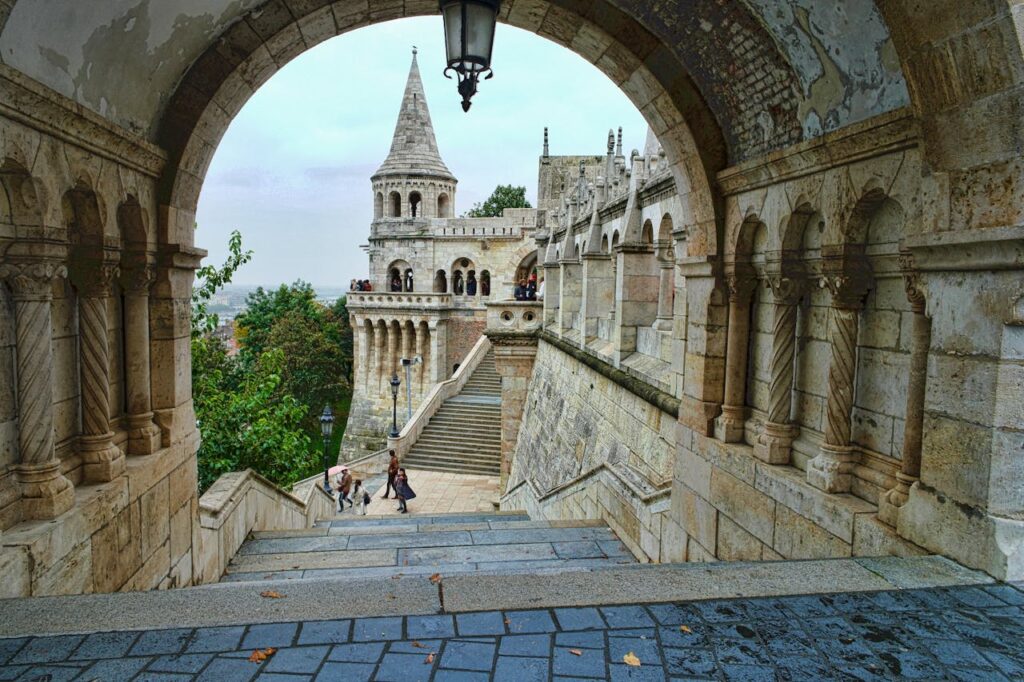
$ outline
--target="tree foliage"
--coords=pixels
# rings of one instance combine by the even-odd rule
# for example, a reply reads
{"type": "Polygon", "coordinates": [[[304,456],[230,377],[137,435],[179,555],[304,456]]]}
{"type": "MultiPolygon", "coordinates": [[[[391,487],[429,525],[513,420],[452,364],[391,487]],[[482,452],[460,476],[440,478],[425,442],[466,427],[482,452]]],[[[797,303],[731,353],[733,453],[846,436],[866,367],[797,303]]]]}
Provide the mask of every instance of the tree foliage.
{"type": "Polygon", "coordinates": [[[472,218],[487,217],[500,217],[505,208],[532,208],[526,197],[526,190],[525,186],[498,185],[489,198],[482,203],[477,203],[465,215],[472,218]]]}

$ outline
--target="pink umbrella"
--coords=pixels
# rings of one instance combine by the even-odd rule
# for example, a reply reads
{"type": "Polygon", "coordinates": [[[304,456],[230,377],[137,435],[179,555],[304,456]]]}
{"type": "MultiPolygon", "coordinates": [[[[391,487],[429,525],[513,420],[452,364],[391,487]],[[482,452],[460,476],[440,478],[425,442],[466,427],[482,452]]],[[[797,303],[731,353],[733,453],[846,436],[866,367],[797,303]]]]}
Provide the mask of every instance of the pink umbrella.
{"type": "Polygon", "coordinates": [[[331,467],[328,471],[328,476],[334,476],[342,472],[350,470],[347,466],[343,465],[338,465],[331,467]]]}

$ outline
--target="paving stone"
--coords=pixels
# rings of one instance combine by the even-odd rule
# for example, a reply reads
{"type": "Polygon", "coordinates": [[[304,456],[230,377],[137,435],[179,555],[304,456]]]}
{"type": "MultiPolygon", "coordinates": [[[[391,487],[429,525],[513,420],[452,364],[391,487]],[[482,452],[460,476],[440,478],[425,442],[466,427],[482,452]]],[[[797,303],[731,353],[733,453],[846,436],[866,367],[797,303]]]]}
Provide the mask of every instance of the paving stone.
{"type": "Polygon", "coordinates": [[[338,645],[333,647],[328,657],[329,661],[351,662],[362,663],[375,663],[379,660],[385,645],[382,643],[355,643],[338,645]]]}
{"type": "Polygon", "coordinates": [[[501,635],[505,633],[504,616],[499,612],[457,614],[456,619],[457,629],[460,636],[501,635]]]}
{"type": "Polygon", "coordinates": [[[315,678],[316,682],[369,682],[372,678],[374,672],[377,667],[375,663],[335,663],[327,662],[315,678]]]}
{"type": "Polygon", "coordinates": [[[244,556],[262,554],[291,553],[297,553],[345,550],[349,544],[349,537],[342,535],[330,535],[332,536],[281,538],[252,540],[245,543],[239,548],[238,554],[244,556]]]}
{"type": "Polygon", "coordinates": [[[453,616],[449,615],[438,615],[436,616],[409,616],[406,620],[407,636],[414,639],[436,637],[446,638],[455,636],[453,616]]]}
{"type": "Polygon", "coordinates": [[[560,559],[566,559],[605,558],[606,554],[595,541],[574,541],[572,542],[556,542],[552,543],[555,552],[560,559]]]}
{"type": "Polygon", "coordinates": [[[609,628],[627,628],[650,627],[655,625],[654,621],[642,606],[620,606],[618,607],[602,607],[600,610],[609,628]]]}
{"type": "Polygon", "coordinates": [[[328,621],[311,621],[302,623],[298,639],[296,645],[331,644],[339,644],[348,642],[352,622],[348,620],[330,620],[328,621]]]}
{"type": "Polygon", "coordinates": [[[245,659],[217,657],[208,665],[196,679],[196,682],[247,682],[253,679],[259,670],[259,666],[245,659]]]}
{"type": "Polygon", "coordinates": [[[311,680],[311,676],[305,675],[274,673],[262,673],[256,678],[257,682],[305,682],[311,680]]]}
{"type": "Polygon", "coordinates": [[[438,565],[446,563],[467,563],[506,562],[545,559],[553,559],[558,558],[549,542],[548,543],[520,544],[506,546],[486,545],[445,548],[416,548],[399,550],[397,566],[438,565]]]}
{"type": "Polygon", "coordinates": [[[195,630],[185,649],[185,653],[215,653],[232,651],[238,648],[245,631],[244,626],[229,626],[223,627],[200,628],[195,630]]]}
{"type": "Polygon", "coordinates": [[[264,669],[269,672],[294,673],[315,673],[329,652],[329,646],[308,646],[306,647],[292,647],[279,649],[269,660],[264,669]]]}
{"type": "Polygon", "coordinates": [[[609,637],[608,644],[609,660],[613,662],[622,662],[627,654],[632,653],[642,661],[652,662],[656,660],[660,662],[660,646],[653,636],[649,638],[635,637],[624,638],[620,637],[609,637]]]}
{"type": "Polygon", "coordinates": [[[19,679],[28,682],[69,682],[77,677],[81,673],[82,669],[88,663],[82,662],[81,667],[68,665],[55,665],[33,666],[24,671],[19,679]]]}
{"type": "Polygon", "coordinates": [[[563,609],[555,609],[555,615],[559,625],[562,630],[575,630],[602,629],[606,627],[604,622],[596,608],[567,608],[563,609]]]}
{"type": "Polygon", "coordinates": [[[546,610],[538,610],[534,611],[513,611],[504,613],[508,622],[507,627],[510,633],[544,633],[558,631],[550,612],[546,610]]]}
{"type": "Polygon", "coordinates": [[[988,593],[996,597],[1003,602],[1010,605],[1024,606],[1024,592],[1010,585],[1004,584],[998,585],[989,585],[982,588],[988,593]]]}
{"type": "Polygon", "coordinates": [[[815,658],[799,656],[789,656],[776,659],[776,669],[778,678],[785,682],[803,682],[807,680],[819,680],[832,678],[833,674],[827,663],[815,658]]]}
{"type": "Polygon", "coordinates": [[[241,645],[242,649],[251,649],[272,647],[279,648],[291,646],[298,631],[298,623],[270,623],[250,626],[241,645]]]}
{"type": "Polygon", "coordinates": [[[24,637],[22,638],[16,638],[0,639],[0,665],[4,664],[16,654],[29,639],[24,637]]]}
{"type": "MultiPolygon", "coordinates": [[[[148,672],[139,676],[146,682],[192,682],[194,675],[179,673],[164,673],[148,672]]],[[[296,682],[294,679],[290,682],[296,682]]]]}
{"type": "Polygon", "coordinates": [[[386,653],[378,669],[374,679],[383,682],[428,682],[434,667],[434,662],[427,663],[428,651],[420,654],[386,653]]]}
{"type": "Polygon", "coordinates": [[[701,620],[699,612],[693,605],[687,604],[655,604],[647,607],[649,612],[653,615],[659,624],[666,625],[686,625],[691,626],[701,620]]]}
{"type": "Polygon", "coordinates": [[[425,657],[430,653],[438,653],[442,648],[444,641],[439,639],[426,639],[422,640],[417,640],[397,642],[391,642],[388,646],[388,653],[401,653],[421,655],[425,657]]]}
{"type": "Polygon", "coordinates": [[[88,636],[69,658],[69,660],[90,660],[95,659],[118,658],[126,655],[134,642],[140,635],[136,632],[107,632],[103,633],[95,633],[88,636]]]}
{"type": "Polygon", "coordinates": [[[693,624],[695,625],[674,626],[662,627],[658,628],[658,635],[663,646],[668,647],[689,647],[704,646],[708,644],[704,624],[693,624]],[[680,628],[685,626],[686,630],[680,628]]]}
{"type": "Polygon", "coordinates": [[[391,617],[389,618],[371,618],[357,619],[353,621],[352,642],[399,640],[403,638],[401,617],[391,617]]]}
{"type": "Polygon", "coordinates": [[[725,677],[732,682],[773,682],[776,678],[774,667],[766,666],[736,665],[722,664],[721,669],[725,677]]]}
{"type": "MultiPolygon", "coordinates": [[[[153,659],[147,658],[119,658],[97,661],[84,671],[81,679],[85,681],[95,680],[105,682],[128,682],[153,659]]],[[[228,676],[218,676],[210,680],[216,679],[216,682],[233,682],[237,679],[241,682],[251,678],[232,678],[228,676]]]]}
{"type": "Polygon", "coordinates": [[[551,636],[547,634],[534,634],[532,635],[516,635],[503,637],[500,642],[499,651],[500,656],[544,657],[549,655],[551,650],[551,636]]]}
{"type": "Polygon", "coordinates": [[[605,647],[604,636],[604,632],[600,631],[583,631],[579,632],[564,632],[556,634],[556,645],[568,647],[581,648],[592,648],[601,649],[605,647]]]}
{"type": "Polygon", "coordinates": [[[0,667],[0,680],[7,681],[16,679],[22,675],[25,671],[29,669],[29,666],[25,665],[16,666],[12,665],[9,665],[0,667]]]}
{"type": "Polygon", "coordinates": [[[175,673],[184,673],[195,674],[202,670],[204,666],[212,660],[213,654],[177,654],[161,656],[155,659],[148,669],[149,671],[175,673]]]}
{"type": "Polygon", "coordinates": [[[440,659],[440,667],[467,670],[490,671],[496,646],[492,643],[455,641],[450,641],[446,644],[440,659]]]}
{"type": "Polygon", "coordinates": [[[648,682],[663,682],[666,678],[664,671],[659,660],[657,664],[643,664],[639,667],[629,666],[621,663],[617,664],[614,663],[609,666],[609,679],[613,682],[627,681],[648,682]]]}
{"type": "Polygon", "coordinates": [[[363,535],[351,536],[348,541],[349,550],[426,547],[443,547],[466,546],[474,544],[469,532],[465,531],[454,531],[450,532],[435,532],[412,535],[363,535]]]}
{"type": "Polygon", "coordinates": [[[492,679],[496,682],[546,682],[549,678],[549,658],[531,658],[499,656],[494,671],[492,679]]]}
{"type": "Polygon", "coordinates": [[[435,675],[434,682],[488,682],[490,679],[490,674],[486,672],[475,672],[456,670],[451,670],[439,669],[435,675]]]}
{"type": "Polygon", "coordinates": [[[568,648],[556,647],[554,651],[552,670],[554,674],[604,678],[607,674],[605,657],[603,651],[594,649],[577,649],[578,655],[568,648]]]}
{"type": "Polygon", "coordinates": [[[62,661],[68,658],[85,638],[81,636],[53,636],[51,637],[39,637],[31,639],[10,660],[11,665],[25,664],[46,663],[62,661]]]}

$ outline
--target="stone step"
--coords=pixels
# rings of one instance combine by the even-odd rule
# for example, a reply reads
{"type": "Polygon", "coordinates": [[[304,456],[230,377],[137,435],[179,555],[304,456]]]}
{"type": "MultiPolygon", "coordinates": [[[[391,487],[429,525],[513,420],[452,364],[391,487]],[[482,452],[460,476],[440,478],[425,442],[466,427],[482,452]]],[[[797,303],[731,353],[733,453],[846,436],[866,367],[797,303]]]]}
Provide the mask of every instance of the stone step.
{"type": "Polygon", "coordinates": [[[491,419],[496,416],[500,416],[501,410],[500,405],[495,405],[483,403],[477,404],[462,402],[457,403],[451,402],[446,402],[439,409],[434,418],[446,416],[451,416],[478,417],[482,419],[491,419]]]}
{"type": "Polygon", "coordinates": [[[407,456],[406,461],[411,457],[417,455],[434,458],[449,459],[455,462],[476,463],[496,463],[500,461],[500,448],[492,449],[477,448],[470,450],[455,450],[444,445],[432,444],[425,444],[421,446],[417,444],[407,456]]]}
{"type": "Polygon", "coordinates": [[[493,431],[470,434],[465,433],[461,434],[447,429],[440,430],[425,431],[416,444],[417,447],[421,446],[434,445],[445,447],[452,447],[455,451],[466,452],[472,452],[477,448],[488,450],[500,449],[501,438],[499,433],[494,435],[493,431]]]}
{"type": "MultiPolygon", "coordinates": [[[[444,532],[451,530],[489,530],[607,527],[603,521],[594,519],[570,520],[530,520],[524,515],[514,513],[500,516],[495,514],[473,514],[472,518],[481,520],[471,521],[457,520],[438,522],[437,517],[417,514],[401,517],[400,522],[384,525],[370,524],[364,520],[394,519],[390,516],[374,516],[358,517],[341,515],[327,519],[324,525],[311,528],[251,532],[250,538],[256,540],[281,539],[303,537],[324,537],[330,535],[355,535],[444,532]]],[[[470,516],[459,514],[460,519],[470,516]]]]}
{"type": "Polygon", "coordinates": [[[407,462],[406,467],[411,470],[432,471],[447,473],[455,473],[468,475],[485,476],[498,476],[500,473],[500,465],[490,465],[490,466],[470,464],[458,464],[447,462],[437,463],[431,458],[423,458],[411,462],[407,462]]]}

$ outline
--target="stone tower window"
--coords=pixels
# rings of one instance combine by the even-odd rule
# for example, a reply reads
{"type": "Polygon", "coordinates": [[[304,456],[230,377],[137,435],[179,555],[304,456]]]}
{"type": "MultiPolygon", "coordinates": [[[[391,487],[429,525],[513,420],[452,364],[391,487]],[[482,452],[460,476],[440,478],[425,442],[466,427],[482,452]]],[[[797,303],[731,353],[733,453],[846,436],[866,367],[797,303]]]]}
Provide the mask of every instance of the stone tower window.
{"type": "Polygon", "coordinates": [[[440,218],[449,218],[449,205],[450,203],[448,193],[442,193],[438,196],[437,203],[437,216],[440,218]]]}
{"type": "Polygon", "coordinates": [[[419,211],[422,200],[420,193],[415,191],[409,194],[410,215],[414,218],[419,216],[419,211]]]}
{"type": "Polygon", "coordinates": [[[443,270],[438,270],[435,275],[433,289],[434,293],[447,293],[448,288],[446,272],[443,270]]]}
{"type": "Polygon", "coordinates": [[[382,192],[377,192],[375,196],[374,203],[374,218],[378,219],[383,217],[384,197],[382,192]]]}
{"type": "Polygon", "coordinates": [[[390,217],[401,217],[401,197],[399,193],[394,191],[389,194],[390,204],[390,217]]]}

